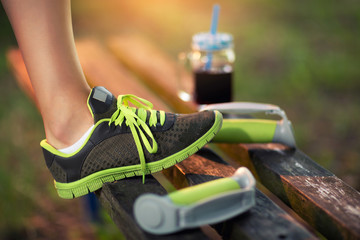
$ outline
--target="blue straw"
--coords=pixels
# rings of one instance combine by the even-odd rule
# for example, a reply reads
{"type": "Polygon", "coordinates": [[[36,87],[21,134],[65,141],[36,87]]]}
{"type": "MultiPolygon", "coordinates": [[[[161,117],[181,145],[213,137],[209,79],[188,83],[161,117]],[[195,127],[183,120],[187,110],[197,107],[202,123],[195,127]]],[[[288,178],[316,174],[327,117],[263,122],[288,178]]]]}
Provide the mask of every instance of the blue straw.
{"type": "MultiPolygon", "coordinates": [[[[212,36],[212,38],[215,38],[216,32],[217,32],[218,20],[220,8],[221,7],[217,4],[216,3],[213,7],[212,17],[211,21],[210,32],[212,36]]],[[[207,54],[208,60],[205,66],[205,70],[208,71],[211,69],[212,61],[212,52],[209,51],[207,54]]]]}
{"type": "Polygon", "coordinates": [[[215,4],[213,7],[212,19],[211,24],[210,33],[213,35],[215,35],[217,31],[218,21],[218,19],[220,7],[218,4],[215,4]]]}

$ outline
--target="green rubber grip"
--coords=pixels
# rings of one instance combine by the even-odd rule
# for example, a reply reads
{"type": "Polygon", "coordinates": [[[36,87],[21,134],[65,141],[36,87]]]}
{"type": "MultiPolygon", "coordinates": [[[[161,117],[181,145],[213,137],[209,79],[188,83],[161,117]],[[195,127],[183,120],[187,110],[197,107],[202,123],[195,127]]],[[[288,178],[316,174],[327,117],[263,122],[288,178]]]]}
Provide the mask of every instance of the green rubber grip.
{"type": "Polygon", "coordinates": [[[171,193],[168,195],[170,199],[174,204],[181,205],[189,205],[218,194],[241,189],[237,181],[231,178],[222,178],[216,180],[204,183],[190,187],[171,193]]]}
{"type": "Polygon", "coordinates": [[[272,142],[275,132],[277,124],[276,120],[249,119],[224,119],[222,127],[216,136],[214,137],[213,142],[232,143],[257,143],[272,142]]]}

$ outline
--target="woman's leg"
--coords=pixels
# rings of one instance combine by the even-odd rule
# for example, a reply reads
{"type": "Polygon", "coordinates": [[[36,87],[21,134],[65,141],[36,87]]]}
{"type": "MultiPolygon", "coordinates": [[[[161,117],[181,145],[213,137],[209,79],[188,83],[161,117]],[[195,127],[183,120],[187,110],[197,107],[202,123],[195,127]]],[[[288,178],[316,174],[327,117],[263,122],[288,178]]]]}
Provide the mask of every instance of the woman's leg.
{"type": "Polygon", "coordinates": [[[78,197],[101,188],[104,182],[109,182],[131,176],[148,174],[160,171],[183,160],[210,141],[219,130],[221,126],[222,117],[219,112],[203,111],[197,114],[177,115],[161,111],[149,110],[146,106],[135,112],[125,104],[129,101],[141,106],[138,98],[128,95],[118,99],[104,88],[94,88],[91,92],[88,103],[97,122],[95,130],[89,132],[89,138],[81,137],[93,124],[93,119],[87,108],[86,101],[90,90],[87,85],[76,54],[71,25],[70,0],[1,0],[10,19],[27,67],[44,122],[47,140],[41,142],[46,164],[54,177],[59,196],[66,198],[78,197]],[[75,144],[70,148],[59,150],[75,143],[80,137],[85,140],[83,144],[75,144]],[[151,129],[155,129],[154,135],[151,129]]]}
{"type": "Polygon", "coordinates": [[[45,131],[48,142],[57,148],[64,148],[76,142],[86,131],[93,124],[93,120],[87,107],[86,102],[90,89],[87,84],[78,59],[75,46],[72,28],[71,17],[70,0],[1,0],[3,5],[12,25],[30,77],[40,109],[44,124],[45,131]]]}

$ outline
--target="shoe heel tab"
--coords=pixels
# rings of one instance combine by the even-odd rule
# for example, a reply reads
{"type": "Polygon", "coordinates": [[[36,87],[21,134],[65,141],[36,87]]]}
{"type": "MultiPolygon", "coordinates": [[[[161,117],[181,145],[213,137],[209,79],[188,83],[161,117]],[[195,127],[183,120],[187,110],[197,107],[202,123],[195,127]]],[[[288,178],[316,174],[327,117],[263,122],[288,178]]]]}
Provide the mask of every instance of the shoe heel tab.
{"type": "Polygon", "coordinates": [[[48,152],[57,156],[65,157],[66,158],[71,156],[75,154],[66,154],[59,151],[51,145],[48,143],[46,139],[45,139],[41,141],[40,144],[41,147],[48,152]]]}
{"type": "Polygon", "coordinates": [[[56,149],[48,143],[46,139],[45,139],[41,141],[40,144],[41,147],[49,152],[54,153],[52,154],[57,154],[58,150],[57,152],[57,149],[56,149]]]}

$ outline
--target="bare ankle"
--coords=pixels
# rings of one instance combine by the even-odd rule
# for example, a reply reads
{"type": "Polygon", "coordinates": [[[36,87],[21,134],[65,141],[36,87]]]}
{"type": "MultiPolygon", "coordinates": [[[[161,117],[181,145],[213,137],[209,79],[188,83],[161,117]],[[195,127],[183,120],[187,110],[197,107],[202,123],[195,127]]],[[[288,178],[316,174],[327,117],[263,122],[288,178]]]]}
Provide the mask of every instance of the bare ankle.
{"type": "Polygon", "coordinates": [[[93,125],[93,119],[89,111],[83,111],[81,112],[77,111],[75,115],[70,112],[67,114],[63,113],[61,117],[52,122],[48,124],[44,124],[45,126],[45,130],[46,134],[47,142],[57,149],[65,148],[73,144],[80,139],[83,134],[93,125]]]}

